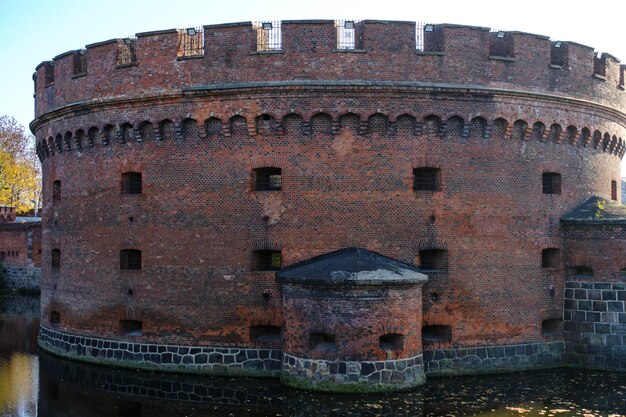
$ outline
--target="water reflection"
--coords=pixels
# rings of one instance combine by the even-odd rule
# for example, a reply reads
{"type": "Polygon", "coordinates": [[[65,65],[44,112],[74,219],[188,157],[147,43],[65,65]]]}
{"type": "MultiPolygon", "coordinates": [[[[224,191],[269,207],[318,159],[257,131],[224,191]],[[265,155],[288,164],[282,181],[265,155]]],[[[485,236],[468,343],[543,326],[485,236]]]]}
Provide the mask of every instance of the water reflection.
{"type": "Polygon", "coordinates": [[[4,416],[37,417],[39,374],[39,362],[37,356],[32,354],[36,349],[36,333],[39,325],[38,312],[38,304],[29,297],[22,300],[23,297],[1,297],[0,302],[0,413],[4,416]]]}
{"type": "Polygon", "coordinates": [[[6,316],[0,320],[0,354],[2,358],[0,376],[1,417],[30,416],[130,417],[283,416],[497,416],[626,416],[626,375],[617,373],[587,372],[565,369],[479,377],[438,379],[430,378],[427,386],[412,392],[390,395],[352,396],[308,393],[283,387],[277,380],[211,378],[140,372],[87,365],[64,360],[40,353],[36,356],[18,352],[32,352],[34,335],[38,324],[31,315],[6,316]]]}

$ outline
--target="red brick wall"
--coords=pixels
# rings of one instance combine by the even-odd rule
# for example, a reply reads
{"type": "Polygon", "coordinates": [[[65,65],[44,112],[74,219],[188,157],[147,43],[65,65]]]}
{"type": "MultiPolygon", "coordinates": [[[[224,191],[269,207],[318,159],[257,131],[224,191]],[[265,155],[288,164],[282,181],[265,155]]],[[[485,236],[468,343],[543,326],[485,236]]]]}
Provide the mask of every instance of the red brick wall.
{"type": "MultiPolygon", "coordinates": [[[[273,274],[251,272],[253,249],[281,249],[284,266],[344,247],[359,246],[405,262],[413,262],[421,249],[447,249],[448,269],[433,275],[424,288],[424,323],[452,325],[452,345],[460,346],[542,340],[540,323],[562,308],[564,269],[548,270],[541,267],[541,249],[562,246],[558,219],[593,193],[610,199],[610,180],[618,180],[624,131],[621,113],[596,104],[517,92],[500,93],[408,86],[381,86],[253,87],[180,94],[181,84],[267,79],[302,80],[297,70],[320,69],[312,78],[401,80],[405,77],[450,82],[453,74],[481,74],[480,66],[509,64],[481,60],[440,73],[417,68],[402,72],[394,65],[356,65],[360,60],[373,58],[366,54],[324,54],[333,47],[321,42],[333,34],[323,23],[311,37],[311,47],[319,52],[250,55],[242,26],[221,27],[219,40],[205,44],[216,49],[201,59],[177,62],[177,68],[205,68],[197,80],[192,73],[167,72],[168,62],[156,56],[173,47],[175,34],[140,37],[138,42],[154,42],[154,48],[138,54],[139,65],[126,70],[134,74],[134,85],[113,70],[114,52],[106,45],[88,49],[88,61],[96,51],[103,54],[99,65],[90,64],[87,77],[54,81],[55,106],[78,99],[103,97],[123,87],[131,99],[136,84],[149,95],[142,101],[123,100],[97,105],[77,104],[74,112],[52,112],[37,120],[34,126],[43,163],[44,180],[42,298],[44,320],[52,309],[61,313],[61,328],[78,332],[117,336],[119,319],[143,320],[144,339],[181,343],[248,344],[250,325],[281,325],[280,296],[273,274]],[[137,140],[134,133],[123,144],[115,133],[124,122],[137,129],[144,120],[156,126],[167,118],[179,127],[170,138],[137,140]],[[251,170],[265,166],[282,168],[282,191],[253,192],[251,170]],[[412,169],[423,165],[442,169],[441,192],[412,191],[412,169]],[[576,137],[552,137],[547,133],[553,123],[617,137],[608,147],[576,137]],[[80,151],[75,140],[78,131],[111,124],[115,130],[107,146],[99,134],[93,148],[83,139],[80,151]],[[120,195],[120,174],[130,171],[143,173],[142,195],[120,195]],[[119,271],[120,249],[142,249],[142,271],[119,271]],[[559,172],[563,178],[561,195],[542,195],[542,172],[559,172]],[[211,117],[221,118],[221,134],[207,137],[203,122],[211,117]],[[183,136],[180,122],[190,116],[198,121],[200,132],[183,136]],[[294,68],[278,65],[271,71],[248,63],[256,59],[270,66],[273,59],[290,59],[294,68]],[[61,250],[61,268],[52,272],[50,258],[53,247],[61,250]],[[61,144],[61,153],[47,140],[69,132],[72,139],[61,144]],[[52,182],[62,180],[62,199],[52,203],[52,182]],[[257,130],[255,119],[266,112],[275,119],[257,130]],[[471,120],[479,115],[488,123],[484,132],[472,127],[471,120]],[[424,121],[432,113],[446,122],[435,128],[424,121]],[[544,135],[531,135],[534,122],[542,122],[546,128],[544,135]],[[329,113],[330,125],[316,122],[319,111],[329,113]],[[512,127],[518,118],[529,124],[525,133],[512,127]],[[509,128],[502,130],[493,125],[496,118],[506,118],[509,128]],[[233,45],[232,56],[226,58],[219,45],[233,45]],[[242,125],[228,121],[237,115],[248,121],[242,125]],[[171,97],[158,94],[170,88],[179,92],[171,97]],[[354,124],[345,115],[351,112],[360,119],[354,124]],[[455,114],[464,120],[454,129],[455,114]],[[431,292],[437,292],[439,301],[431,301],[431,292]]],[[[522,80],[515,88],[588,98],[597,93],[597,101],[622,106],[623,94],[607,82],[579,80],[563,90],[542,85],[548,64],[518,59],[538,71],[509,71],[505,79],[522,80]],[[537,82],[522,77],[539,77],[537,82]]],[[[468,32],[483,37],[483,31],[452,26],[446,44],[453,52],[455,36],[468,32]]],[[[397,46],[419,64],[445,59],[439,56],[418,56],[401,42],[397,46]]],[[[476,77],[473,83],[510,88],[510,83],[476,77]]],[[[576,66],[564,77],[592,76],[576,66]]],[[[393,57],[389,47],[381,44],[376,50],[387,51],[386,64],[393,57]]],[[[388,28],[409,34],[408,24],[388,28]]],[[[285,34],[299,29],[285,24],[285,34]]],[[[52,107],[38,107],[39,116],[52,107]]],[[[387,30],[383,24],[371,24],[382,31],[387,30]]],[[[548,41],[531,37],[538,45],[548,41]]]]}
{"type": "Polygon", "coordinates": [[[421,319],[422,309],[420,285],[389,288],[385,286],[326,288],[301,286],[292,284],[283,284],[283,312],[286,323],[283,333],[285,341],[283,348],[285,352],[300,357],[322,358],[332,360],[380,360],[409,358],[421,353],[421,319]],[[320,332],[335,335],[336,352],[322,352],[312,351],[310,344],[310,333],[320,332]],[[388,357],[387,352],[380,349],[379,337],[388,334],[402,334],[404,349],[393,351],[394,357],[388,357]]]}
{"type": "Polygon", "coordinates": [[[0,251],[5,253],[2,263],[6,265],[17,266],[31,266],[40,267],[41,254],[38,252],[41,248],[41,226],[29,226],[21,224],[5,224],[0,227],[0,251]],[[28,233],[33,232],[33,246],[32,259],[28,259],[28,233]]]}
{"type": "Polygon", "coordinates": [[[577,225],[566,225],[564,229],[565,244],[567,249],[567,263],[569,280],[580,280],[582,277],[575,277],[574,267],[585,266],[593,270],[593,275],[582,279],[597,282],[622,282],[626,277],[619,272],[626,267],[626,228],[622,225],[577,225]]]}

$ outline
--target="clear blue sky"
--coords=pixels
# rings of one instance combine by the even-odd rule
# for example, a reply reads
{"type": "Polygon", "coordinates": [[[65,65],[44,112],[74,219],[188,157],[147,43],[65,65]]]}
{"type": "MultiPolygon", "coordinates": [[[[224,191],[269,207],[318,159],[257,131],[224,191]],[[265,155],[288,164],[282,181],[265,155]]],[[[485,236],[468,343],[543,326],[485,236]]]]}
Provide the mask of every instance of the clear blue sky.
{"type": "MultiPolygon", "coordinates": [[[[550,36],[554,40],[575,41],[609,53],[626,62],[626,42],[621,29],[626,27],[621,0],[596,3],[555,0],[496,1],[476,0],[363,0],[359,1],[323,0],[306,1],[300,0],[178,0],[107,0],[76,1],[72,0],[0,0],[0,115],[10,114],[26,127],[33,117],[33,87],[31,76],[38,64],[66,51],[79,49],[90,43],[133,35],[138,32],[172,28],[180,28],[207,24],[259,20],[313,19],[317,18],[372,19],[405,20],[438,23],[454,23],[528,32],[550,36]]],[[[626,162],[622,162],[622,175],[626,177],[626,162]]]]}

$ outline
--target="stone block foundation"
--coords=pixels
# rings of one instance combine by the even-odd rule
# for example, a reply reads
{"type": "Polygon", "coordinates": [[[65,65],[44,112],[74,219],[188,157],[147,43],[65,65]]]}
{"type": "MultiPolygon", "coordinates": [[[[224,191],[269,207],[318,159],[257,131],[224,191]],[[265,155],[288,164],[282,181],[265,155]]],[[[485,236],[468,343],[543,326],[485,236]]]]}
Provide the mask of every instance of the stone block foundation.
{"type": "Polygon", "coordinates": [[[1,265],[0,268],[2,268],[4,273],[4,287],[9,290],[38,291],[40,283],[40,267],[25,266],[27,267],[5,265],[1,265]]]}
{"type": "Polygon", "coordinates": [[[557,341],[545,343],[538,343],[516,344],[497,346],[483,346],[467,348],[423,350],[426,375],[455,375],[502,372],[555,367],[563,365],[564,353],[566,349],[564,342],[557,341]]]}
{"type": "Polygon", "coordinates": [[[294,387],[320,391],[343,392],[375,392],[394,391],[412,388],[424,384],[425,380],[423,358],[421,354],[411,358],[380,361],[337,361],[300,358],[286,353],[283,356],[282,372],[281,377],[284,383],[294,387]]]}
{"type": "Polygon", "coordinates": [[[564,337],[567,343],[566,359],[568,363],[587,368],[626,371],[626,283],[620,282],[586,282],[568,281],[566,285],[564,297],[564,337]]]}
{"type": "Polygon", "coordinates": [[[194,347],[145,343],[78,336],[41,326],[39,336],[39,344],[41,348],[56,355],[86,362],[167,372],[252,376],[279,376],[281,368],[282,351],[275,349],[259,349],[228,347],[194,347]]]}

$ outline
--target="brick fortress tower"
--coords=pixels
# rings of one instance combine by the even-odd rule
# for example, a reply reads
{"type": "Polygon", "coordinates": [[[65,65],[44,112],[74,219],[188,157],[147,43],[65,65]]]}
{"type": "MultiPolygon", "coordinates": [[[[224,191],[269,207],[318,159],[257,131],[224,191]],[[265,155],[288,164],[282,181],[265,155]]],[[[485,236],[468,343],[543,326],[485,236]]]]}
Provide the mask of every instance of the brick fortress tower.
{"type": "Polygon", "coordinates": [[[620,204],[620,160],[625,152],[626,105],[623,66],[609,54],[596,55],[591,47],[520,32],[495,32],[479,27],[380,21],[337,22],[323,20],[225,24],[136,34],[136,38],[105,41],[60,55],[38,66],[35,75],[36,119],[31,123],[43,169],[44,193],[40,344],[44,349],[79,360],[166,371],[279,376],[292,385],[324,390],[393,390],[421,384],[426,374],[489,372],[573,364],[597,368],[626,369],[625,287],[626,213],[620,204]]]}

